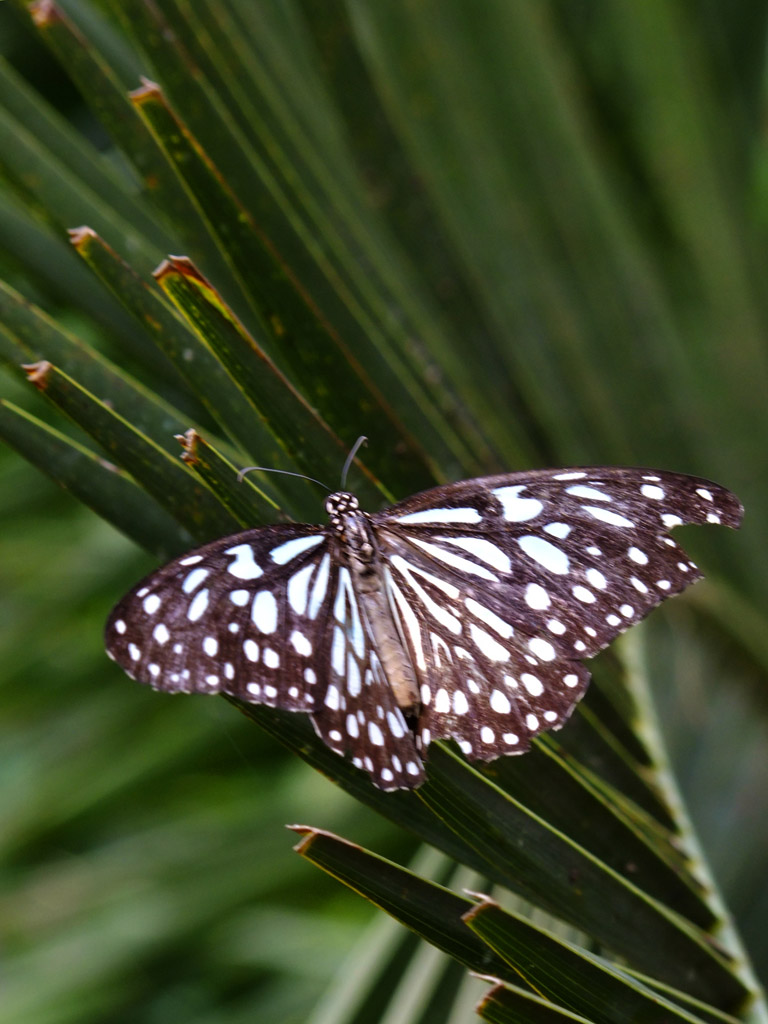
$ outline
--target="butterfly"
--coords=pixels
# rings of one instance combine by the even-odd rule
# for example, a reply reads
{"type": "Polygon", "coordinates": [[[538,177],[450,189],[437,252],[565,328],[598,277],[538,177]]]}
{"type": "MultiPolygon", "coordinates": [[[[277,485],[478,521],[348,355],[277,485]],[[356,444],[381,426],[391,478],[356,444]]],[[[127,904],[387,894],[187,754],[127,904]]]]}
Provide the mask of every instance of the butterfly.
{"type": "Polygon", "coordinates": [[[309,714],[317,734],[336,754],[347,755],[383,790],[415,788],[425,780],[424,760],[432,739],[454,739],[468,759],[484,761],[525,751],[538,733],[563,726],[591,678],[584,663],[668,596],[679,592],[702,575],[667,531],[684,523],[721,523],[737,529],[743,510],[736,496],[721,486],[695,477],[648,469],[597,467],[520,472],[467,480],[433,488],[377,513],[362,512],[354,495],[342,489],[326,498],[328,525],[277,524],[252,529],[205,544],[145,577],[112,611],[106,629],[106,652],[133,678],[165,692],[226,693],[246,701],[309,714]]]}

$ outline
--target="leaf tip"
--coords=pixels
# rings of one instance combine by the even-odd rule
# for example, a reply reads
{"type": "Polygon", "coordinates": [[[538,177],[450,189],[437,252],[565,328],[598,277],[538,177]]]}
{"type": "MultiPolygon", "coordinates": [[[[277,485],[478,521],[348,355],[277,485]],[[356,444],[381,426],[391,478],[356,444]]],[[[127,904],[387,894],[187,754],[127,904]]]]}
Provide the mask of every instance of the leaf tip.
{"type": "Polygon", "coordinates": [[[163,93],[159,84],[144,76],[140,76],[141,85],[136,89],[129,91],[128,96],[133,103],[139,105],[145,102],[153,99],[162,98],[163,93]]]}
{"type": "Polygon", "coordinates": [[[87,242],[98,238],[97,234],[93,229],[86,225],[82,225],[68,230],[67,233],[71,244],[78,249],[85,245],[87,242]]]}
{"type": "Polygon", "coordinates": [[[62,14],[55,4],[50,0],[34,0],[28,7],[29,14],[35,27],[44,28],[52,24],[59,23],[64,20],[62,14]]]}
{"type": "Polygon", "coordinates": [[[42,360],[37,362],[29,364],[22,364],[22,369],[26,372],[28,381],[43,392],[46,388],[48,375],[52,368],[52,364],[46,360],[42,360]]]}
{"type": "Polygon", "coordinates": [[[463,890],[466,895],[478,901],[475,905],[474,905],[462,915],[462,920],[468,924],[476,918],[487,911],[492,908],[499,908],[499,904],[488,895],[481,893],[465,889],[463,890]]]}
{"type": "Polygon", "coordinates": [[[160,285],[165,278],[173,274],[195,280],[210,288],[209,283],[195,266],[189,257],[170,255],[163,260],[153,272],[153,276],[160,285]]]}
{"type": "Polygon", "coordinates": [[[200,439],[199,435],[192,427],[183,434],[174,435],[174,437],[180,444],[183,450],[181,458],[186,464],[193,464],[197,462],[197,444],[200,439]]]}

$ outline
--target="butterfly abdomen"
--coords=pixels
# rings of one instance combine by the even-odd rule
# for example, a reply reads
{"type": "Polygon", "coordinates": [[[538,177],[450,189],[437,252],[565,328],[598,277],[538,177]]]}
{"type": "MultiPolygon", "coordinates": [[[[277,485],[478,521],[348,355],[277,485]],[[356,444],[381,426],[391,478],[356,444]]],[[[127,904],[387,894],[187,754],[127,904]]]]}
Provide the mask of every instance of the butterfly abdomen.
{"type": "MultiPolygon", "coordinates": [[[[414,670],[403,639],[399,632],[386,585],[386,570],[378,552],[374,530],[367,514],[355,508],[339,514],[337,530],[342,558],[349,568],[353,588],[358,599],[367,630],[375,645],[385,676],[399,707],[406,712],[417,710],[419,689],[414,670]]],[[[347,494],[332,495],[347,506],[347,494]]],[[[330,521],[334,524],[334,513],[330,521]]]]}

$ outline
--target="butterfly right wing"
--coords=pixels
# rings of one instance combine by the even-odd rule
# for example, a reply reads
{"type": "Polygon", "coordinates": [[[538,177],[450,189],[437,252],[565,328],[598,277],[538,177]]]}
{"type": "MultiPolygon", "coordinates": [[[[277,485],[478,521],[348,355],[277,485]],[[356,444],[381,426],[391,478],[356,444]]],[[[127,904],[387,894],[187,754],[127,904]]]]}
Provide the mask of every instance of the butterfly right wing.
{"type": "Polygon", "coordinates": [[[105,635],[107,652],[132,678],[166,692],[226,693],[244,700],[296,711],[312,711],[323,699],[326,682],[322,661],[329,595],[333,592],[336,574],[329,551],[331,543],[323,527],[281,524],[247,531],[212,542],[173,561],[146,577],[116,605],[109,618],[105,635]]]}

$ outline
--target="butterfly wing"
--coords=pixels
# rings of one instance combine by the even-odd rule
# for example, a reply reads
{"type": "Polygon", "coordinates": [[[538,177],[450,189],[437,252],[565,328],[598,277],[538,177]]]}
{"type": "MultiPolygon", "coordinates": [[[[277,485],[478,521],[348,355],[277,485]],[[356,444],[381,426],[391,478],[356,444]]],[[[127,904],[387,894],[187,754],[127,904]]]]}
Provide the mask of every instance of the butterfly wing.
{"type": "Polygon", "coordinates": [[[366,770],[381,789],[412,788],[425,778],[413,738],[389,687],[351,583],[350,573],[341,563],[337,541],[320,527],[280,525],[247,531],[214,542],[178,558],[141,581],[112,611],[106,627],[106,652],[133,678],[167,692],[227,693],[243,700],[310,714],[317,733],[332,750],[343,755],[351,751],[355,765],[366,770]]]}
{"type": "Polygon", "coordinates": [[[250,530],[208,544],[173,561],[144,579],[120,601],[109,617],[105,636],[107,652],[133,678],[168,692],[227,693],[245,700],[297,711],[311,711],[323,699],[328,675],[322,670],[329,597],[334,588],[336,571],[329,552],[330,542],[323,527],[283,524],[250,530]]]}
{"type": "Polygon", "coordinates": [[[336,590],[331,610],[328,634],[329,646],[329,668],[328,685],[322,706],[311,715],[316,732],[332,750],[341,755],[351,752],[353,763],[368,772],[377,786],[385,790],[416,787],[425,779],[413,736],[395,699],[374,647],[370,631],[353,586],[349,570],[342,566],[338,573],[336,590]]]}
{"type": "Polygon", "coordinates": [[[595,654],[664,599],[700,577],[700,573],[667,531],[678,524],[715,522],[738,527],[742,510],[736,498],[722,487],[698,478],[647,470],[602,467],[514,474],[465,481],[419,494],[373,518],[398,626],[418,674],[423,696],[418,738],[423,749],[432,738],[454,736],[469,756],[486,759],[527,749],[531,735],[563,724],[586,687],[590,676],[579,660],[595,654]]]}

